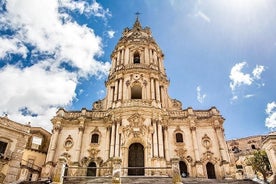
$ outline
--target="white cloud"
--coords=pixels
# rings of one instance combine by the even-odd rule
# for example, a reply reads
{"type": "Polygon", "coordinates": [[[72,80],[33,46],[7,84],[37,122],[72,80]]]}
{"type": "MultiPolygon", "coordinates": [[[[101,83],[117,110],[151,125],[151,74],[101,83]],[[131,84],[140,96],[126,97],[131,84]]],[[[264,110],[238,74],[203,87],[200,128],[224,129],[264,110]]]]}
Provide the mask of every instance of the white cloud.
{"type": "Polygon", "coordinates": [[[108,33],[108,37],[111,38],[113,38],[115,33],[115,31],[111,30],[106,33],[108,33]]]}
{"type": "Polygon", "coordinates": [[[233,81],[230,82],[230,87],[232,91],[236,89],[235,88],[243,84],[247,85],[251,85],[253,80],[252,79],[250,76],[250,74],[245,74],[242,72],[241,71],[246,64],[246,62],[242,62],[234,65],[231,70],[229,78],[233,81]]]}
{"type": "Polygon", "coordinates": [[[201,18],[205,21],[209,23],[210,21],[211,23],[211,20],[206,14],[201,11],[198,11],[195,15],[196,17],[200,17],[201,18]]]}
{"type": "Polygon", "coordinates": [[[55,113],[58,107],[63,107],[69,105],[76,96],[76,88],[78,81],[81,77],[86,77],[92,75],[99,77],[107,74],[110,67],[110,63],[105,63],[95,59],[103,53],[101,38],[94,33],[93,29],[85,25],[79,25],[75,19],[65,10],[73,11],[77,13],[99,17],[104,20],[111,15],[108,9],[105,9],[98,3],[95,0],[90,4],[83,0],[78,1],[66,0],[11,0],[4,1],[6,9],[0,12],[0,30],[11,30],[12,35],[0,35],[0,46],[0,58],[6,58],[11,54],[19,54],[24,60],[29,53],[33,59],[32,66],[24,67],[18,63],[14,65],[6,65],[0,69],[0,86],[2,98],[0,105],[0,114],[8,113],[9,118],[19,122],[24,123],[31,121],[33,126],[41,126],[49,131],[51,126],[50,120],[55,113]],[[43,61],[39,57],[42,53],[44,57],[43,61]],[[33,50],[28,50],[31,46],[33,50]]]}
{"type": "Polygon", "coordinates": [[[201,96],[201,87],[199,86],[198,85],[196,89],[197,93],[197,98],[198,102],[203,103],[205,98],[206,98],[206,94],[202,94],[201,96]]]}
{"type": "MultiPolygon", "coordinates": [[[[247,85],[249,86],[254,82],[257,80],[261,79],[261,75],[264,70],[265,72],[265,70],[264,66],[260,65],[256,65],[252,72],[253,77],[248,73],[243,73],[242,70],[247,64],[246,62],[242,62],[234,65],[231,70],[229,77],[231,79],[230,86],[230,87],[232,91],[236,90],[236,88],[243,85],[247,85]]],[[[263,83],[262,86],[264,85],[263,83]]]]}
{"type": "Polygon", "coordinates": [[[68,9],[72,11],[77,11],[81,14],[85,14],[89,15],[92,14],[95,16],[100,17],[105,19],[109,16],[111,16],[109,9],[105,9],[98,3],[94,0],[90,5],[87,1],[82,1],[64,0],[59,0],[60,6],[68,9]]]}
{"type": "Polygon", "coordinates": [[[273,101],[273,102],[267,104],[266,111],[265,109],[267,116],[268,114],[268,116],[265,121],[266,128],[267,126],[270,129],[276,129],[276,102],[273,101]]]}
{"type": "MultiPolygon", "coordinates": [[[[1,95],[2,99],[0,102],[0,109],[11,117],[20,122],[25,119],[30,119],[36,123],[40,124],[45,122],[49,122],[50,118],[55,114],[50,114],[50,112],[55,112],[58,106],[64,106],[69,105],[75,96],[75,91],[77,83],[75,75],[64,70],[45,70],[44,65],[34,65],[27,68],[21,69],[14,66],[6,66],[0,70],[0,81],[1,95]],[[29,113],[24,115],[21,110],[25,108],[29,113]],[[41,117],[46,117],[48,118],[41,122],[38,122],[44,118],[41,117]]],[[[44,126],[44,128],[49,128],[49,126],[44,126]]]]}
{"type": "Polygon", "coordinates": [[[10,53],[22,55],[23,58],[26,58],[27,56],[28,51],[26,47],[21,43],[21,41],[16,38],[10,38],[0,37],[0,44],[1,42],[0,51],[0,60],[2,57],[2,59],[10,53]]]}
{"type": "Polygon", "coordinates": [[[256,96],[253,94],[248,94],[243,97],[247,98],[250,98],[256,96]]]}
{"type": "Polygon", "coordinates": [[[264,66],[260,65],[257,65],[254,69],[252,73],[255,79],[259,79],[262,77],[260,77],[263,71],[265,71],[265,70],[264,66]]]}

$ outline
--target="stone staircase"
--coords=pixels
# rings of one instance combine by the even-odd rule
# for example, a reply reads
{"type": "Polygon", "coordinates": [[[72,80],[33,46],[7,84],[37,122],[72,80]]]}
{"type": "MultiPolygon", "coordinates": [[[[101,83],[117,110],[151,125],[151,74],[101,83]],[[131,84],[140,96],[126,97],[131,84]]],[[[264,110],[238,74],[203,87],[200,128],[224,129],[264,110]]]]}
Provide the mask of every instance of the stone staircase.
{"type": "MultiPolygon", "coordinates": [[[[171,184],[172,182],[172,178],[164,177],[122,177],[121,179],[121,183],[124,184],[171,184]]],[[[249,180],[219,180],[211,179],[191,178],[183,178],[182,181],[183,184],[211,184],[256,184],[256,182],[249,180]]],[[[64,184],[111,184],[112,182],[112,178],[110,177],[98,177],[94,178],[67,178],[64,182],[64,184]]]]}

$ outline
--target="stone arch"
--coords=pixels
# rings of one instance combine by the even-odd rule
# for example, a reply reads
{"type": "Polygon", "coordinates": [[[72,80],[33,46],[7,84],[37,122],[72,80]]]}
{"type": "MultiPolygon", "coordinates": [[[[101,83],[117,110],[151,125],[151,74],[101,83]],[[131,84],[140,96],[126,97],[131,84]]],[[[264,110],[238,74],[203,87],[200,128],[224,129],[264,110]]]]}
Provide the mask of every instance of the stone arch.
{"type": "Polygon", "coordinates": [[[188,167],[187,163],[185,161],[181,160],[179,162],[179,167],[180,173],[182,177],[188,177],[189,176],[188,167]]]}
{"type": "Polygon", "coordinates": [[[216,179],[216,174],[215,165],[211,162],[207,162],[206,164],[206,168],[207,178],[210,179],[216,179]]]}
{"type": "Polygon", "coordinates": [[[131,99],[142,99],[142,87],[139,85],[135,85],[131,87],[131,99]]]}
{"type": "Polygon", "coordinates": [[[178,125],[174,131],[174,142],[177,144],[184,144],[184,133],[182,129],[181,131],[181,129],[178,125]]]}
{"type": "Polygon", "coordinates": [[[86,176],[96,176],[97,172],[97,167],[96,169],[97,165],[95,161],[90,161],[87,168],[86,176]]]}
{"type": "MultiPolygon", "coordinates": [[[[90,144],[99,144],[101,139],[101,133],[98,128],[99,127],[95,127],[93,131],[91,131],[90,136],[90,144]],[[93,135],[96,139],[96,135],[97,137],[97,142],[93,142],[93,135]]],[[[94,141],[96,141],[95,139],[94,141]]]]}
{"type": "Polygon", "coordinates": [[[138,51],[135,51],[133,55],[133,63],[136,64],[140,64],[141,63],[141,59],[140,54],[138,51]]]}
{"type": "Polygon", "coordinates": [[[128,167],[129,167],[128,171],[128,175],[144,175],[145,173],[145,172],[144,168],[136,168],[137,167],[144,167],[145,165],[145,149],[143,145],[139,143],[133,143],[129,146],[128,151],[128,167]],[[135,167],[135,168],[131,168],[131,167],[135,167]]]}

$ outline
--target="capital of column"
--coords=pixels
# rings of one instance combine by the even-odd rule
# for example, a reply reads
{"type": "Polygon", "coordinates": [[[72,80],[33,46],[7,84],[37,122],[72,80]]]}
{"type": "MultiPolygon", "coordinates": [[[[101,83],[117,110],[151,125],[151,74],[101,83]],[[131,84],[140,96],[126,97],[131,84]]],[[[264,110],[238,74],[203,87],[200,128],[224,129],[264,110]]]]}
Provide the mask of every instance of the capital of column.
{"type": "Polygon", "coordinates": [[[78,126],[79,130],[79,131],[83,131],[85,127],[85,117],[82,116],[78,118],[79,122],[79,128],[78,126]]]}
{"type": "Polygon", "coordinates": [[[217,120],[216,119],[213,123],[213,127],[215,130],[222,129],[222,127],[221,123],[217,120]]]}
{"type": "Polygon", "coordinates": [[[62,118],[58,117],[55,117],[51,120],[53,124],[53,130],[56,132],[60,132],[62,128],[61,124],[62,118]]]}

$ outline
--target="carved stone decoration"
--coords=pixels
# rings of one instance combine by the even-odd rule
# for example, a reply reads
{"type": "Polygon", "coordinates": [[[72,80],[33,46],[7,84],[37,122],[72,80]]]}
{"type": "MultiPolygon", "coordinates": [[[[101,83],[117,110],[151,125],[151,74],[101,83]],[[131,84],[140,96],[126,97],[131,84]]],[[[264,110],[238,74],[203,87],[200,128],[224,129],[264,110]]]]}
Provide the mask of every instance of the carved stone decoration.
{"type": "Polygon", "coordinates": [[[128,138],[132,133],[134,137],[137,137],[141,135],[145,135],[147,128],[143,123],[146,120],[138,113],[134,113],[130,118],[129,116],[128,121],[131,123],[125,127],[123,127],[122,131],[128,138]]]}
{"type": "Polygon", "coordinates": [[[126,86],[129,86],[130,85],[130,81],[128,80],[125,82],[126,86]]]}
{"type": "Polygon", "coordinates": [[[206,133],[202,138],[202,142],[201,140],[203,146],[208,150],[212,145],[211,142],[211,140],[207,135],[206,133]]]}
{"type": "Polygon", "coordinates": [[[147,81],[145,79],[143,82],[144,87],[145,86],[147,86],[147,81]]]}
{"type": "Polygon", "coordinates": [[[73,146],[73,139],[70,134],[69,136],[68,134],[68,136],[65,141],[64,143],[64,147],[66,150],[66,151],[70,150],[73,146]]]}
{"type": "Polygon", "coordinates": [[[88,150],[89,154],[89,157],[92,158],[96,158],[98,153],[100,152],[100,150],[94,147],[90,147],[88,150]]]}
{"type": "Polygon", "coordinates": [[[60,159],[62,159],[62,158],[68,161],[66,162],[69,163],[71,158],[71,155],[69,153],[65,152],[60,155],[60,159]]]}
{"type": "Polygon", "coordinates": [[[189,163],[192,163],[193,160],[191,156],[187,156],[186,159],[189,163]]]}
{"type": "Polygon", "coordinates": [[[205,151],[207,152],[203,153],[203,158],[202,156],[201,162],[203,163],[207,161],[211,161],[215,163],[219,161],[219,159],[215,157],[214,158],[214,153],[210,151],[205,151]]]}
{"type": "Polygon", "coordinates": [[[102,104],[102,100],[99,100],[93,103],[93,110],[101,110],[103,106],[102,104]]]}
{"type": "Polygon", "coordinates": [[[185,157],[187,150],[183,148],[180,148],[175,150],[177,156],[182,159],[185,158],[185,157]]]}

